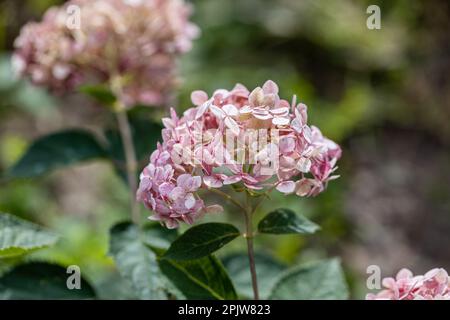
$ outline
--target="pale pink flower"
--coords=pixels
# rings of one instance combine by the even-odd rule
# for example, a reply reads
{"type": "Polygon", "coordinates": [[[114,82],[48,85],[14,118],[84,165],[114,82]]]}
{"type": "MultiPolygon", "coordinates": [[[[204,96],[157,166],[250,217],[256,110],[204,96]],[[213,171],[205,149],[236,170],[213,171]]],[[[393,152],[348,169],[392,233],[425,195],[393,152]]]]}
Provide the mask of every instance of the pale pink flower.
{"type": "Polygon", "coordinates": [[[274,82],[269,80],[264,84],[262,88],[258,87],[252,91],[248,97],[248,105],[243,106],[239,111],[242,119],[249,119],[253,118],[251,126],[259,127],[263,126],[268,128],[272,125],[281,127],[289,125],[290,120],[289,111],[289,102],[280,99],[278,95],[279,88],[274,82]]]}
{"type": "Polygon", "coordinates": [[[60,7],[54,7],[48,10],[40,23],[29,23],[22,30],[15,42],[15,52],[13,56],[13,66],[19,75],[27,76],[35,83],[60,92],[71,90],[88,81],[95,83],[114,83],[116,94],[123,104],[130,107],[139,104],[159,106],[168,103],[173,88],[178,84],[175,70],[177,57],[191,48],[193,39],[199,35],[199,29],[189,21],[191,6],[181,0],[70,0],[60,7]],[[74,5],[80,8],[80,24],[69,28],[67,23],[72,17],[66,9],[74,5]]]}
{"type": "Polygon", "coordinates": [[[207,206],[199,193],[203,189],[220,188],[232,185],[261,193],[274,189],[285,194],[295,194],[302,197],[315,196],[324,191],[329,181],[338,178],[335,174],[337,160],[341,157],[341,149],[337,144],[322,135],[319,129],[307,124],[307,107],[303,104],[297,104],[295,97],[291,106],[286,100],[280,99],[278,86],[272,81],[267,81],[263,86],[250,91],[241,84],[237,84],[232,90],[217,89],[210,98],[204,91],[195,91],[190,95],[194,107],[187,109],[180,117],[172,110],[169,117],[163,119],[162,142],[150,158],[150,164],[156,167],[170,166],[173,170],[173,174],[159,189],[149,188],[147,169],[141,177],[141,187],[138,192],[138,199],[144,202],[149,209],[155,212],[153,218],[161,221],[174,228],[180,220],[191,223],[205,213],[216,211],[218,207],[207,206]],[[260,140],[255,141],[250,138],[250,132],[260,140]],[[195,181],[195,188],[186,187],[195,181]],[[266,134],[259,137],[261,130],[266,134]]]}
{"type": "Polygon", "coordinates": [[[443,268],[436,268],[429,271],[424,275],[414,276],[412,272],[407,269],[403,269],[398,272],[395,279],[390,277],[382,279],[382,284],[385,289],[375,294],[368,294],[366,297],[367,300],[450,300],[450,279],[448,274],[443,268]]]}
{"type": "Polygon", "coordinates": [[[214,105],[210,105],[210,109],[217,118],[223,121],[224,121],[225,126],[233,132],[233,134],[238,135],[239,133],[239,126],[235,119],[238,116],[239,112],[237,108],[233,105],[231,104],[227,104],[220,108],[214,105]]]}

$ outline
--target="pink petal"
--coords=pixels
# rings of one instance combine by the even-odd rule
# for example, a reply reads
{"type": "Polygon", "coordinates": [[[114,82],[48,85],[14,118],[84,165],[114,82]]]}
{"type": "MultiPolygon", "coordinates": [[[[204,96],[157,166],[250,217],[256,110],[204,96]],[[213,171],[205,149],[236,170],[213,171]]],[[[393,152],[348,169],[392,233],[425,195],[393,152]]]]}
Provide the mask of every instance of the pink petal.
{"type": "Polygon", "coordinates": [[[196,202],[194,195],[192,193],[188,193],[190,194],[187,194],[184,200],[184,204],[187,209],[190,209],[194,207],[196,202]]]}
{"type": "Polygon", "coordinates": [[[273,117],[269,112],[263,113],[261,113],[253,112],[253,116],[258,119],[261,120],[268,120],[273,118],[273,117]]]}
{"type": "Polygon", "coordinates": [[[166,183],[161,184],[158,189],[162,196],[168,196],[174,188],[173,184],[169,183],[166,182],[166,183]]]}
{"type": "Polygon", "coordinates": [[[279,145],[280,150],[282,154],[290,153],[293,151],[294,151],[296,144],[294,138],[290,137],[284,137],[282,138],[281,139],[279,145]]]}
{"type": "Polygon", "coordinates": [[[206,92],[199,90],[195,91],[194,90],[191,94],[191,100],[194,105],[199,106],[203,104],[208,100],[208,96],[206,92]]]}
{"type": "Polygon", "coordinates": [[[307,122],[307,106],[303,104],[300,104],[295,108],[294,112],[297,120],[298,119],[302,125],[305,125],[307,122]]]}
{"type": "Polygon", "coordinates": [[[212,205],[205,208],[205,209],[207,213],[216,214],[216,213],[220,213],[224,211],[223,207],[219,205],[212,205]]]}
{"type": "Polygon", "coordinates": [[[171,129],[175,128],[175,125],[172,119],[170,118],[164,118],[163,117],[162,122],[165,128],[171,129]]]}
{"type": "Polygon", "coordinates": [[[301,123],[298,119],[294,119],[291,123],[291,126],[297,133],[301,133],[303,129],[303,125],[301,123]]]}
{"type": "Polygon", "coordinates": [[[287,116],[289,113],[289,108],[285,107],[280,107],[282,108],[278,108],[270,110],[270,112],[274,115],[283,116],[287,116]]]}
{"type": "Polygon", "coordinates": [[[239,83],[238,82],[232,90],[233,92],[246,93],[245,97],[249,94],[248,90],[243,84],[239,83]]]}
{"type": "Polygon", "coordinates": [[[290,120],[287,118],[279,117],[277,117],[273,119],[272,122],[275,125],[281,126],[285,126],[289,124],[290,120]]]}
{"type": "Polygon", "coordinates": [[[164,219],[160,216],[161,215],[156,214],[152,215],[147,218],[152,221],[160,221],[164,219]]]}
{"type": "Polygon", "coordinates": [[[227,104],[223,106],[222,109],[228,116],[233,117],[237,116],[239,114],[239,110],[233,105],[231,104],[227,104]]]}
{"type": "Polygon", "coordinates": [[[303,132],[303,136],[308,143],[311,143],[312,139],[312,133],[310,127],[309,127],[305,125],[302,130],[303,132]]]}
{"type": "Polygon", "coordinates": [[[263,187],[251,184],[245,183],[244,182],[245,187],[249,188],[247,189],[256,190],[262,190],[263,188],[263,187]]]}
{"type": "Polygon", "coordinates": [[[197,190],[201,186],[202,180],[200,176],[194,176],[189,179],[186,186],[186,190],[190,192],[193,192],[197,190]]]}
{"type": "Polygon", "coordinates": [[[408,269],[404,268],[397,273],[396,278],[397,280],[404,279],[412,278],[413,277],[413,273],[408,269]]]}
{"type": "Polygon", "coordinates": [[[200,119],[209,108],[210,107],[212,102],[211,101],[207,101],[205,102],[197,108],[197,113],[196,111],[195,119],[200,119]]]}
{"type": "MultiPolygon", "coordinates": [[[[246,173],[243,173],[242,176],[244,181],[248,183],[254,184],[259,182],[255,177],[250,174],[246,173]]],[[[239,171],[242,172],[242,170],[239,171]]]]}
{"type": "Polygon", "coordinates": [[[190,179],[191,179],[192,175],[188,174],[181,174],[177,179],[177,186],[179,187],[186,188],[188,184],[190,179]]]}
{"type": "Polygon", "coordinates": [[[233,119],[229,117],[226,117],[224,122],[228,129],[229,128],[235,136],[239,135],[239,131],[240,131],[238,123],[233,119]]]}
{"type": "Polygon", "coordinates": [[[341,177],[339,176],[341,175],[334,175],[330,176],[327,180],[327,181],[331,181],[336,180],[341,177]]]}
{"type": "Polygon", "coordinates": [[[169,195],[170,199],[174,200],[174,201],[183,197],[185,194],[186,193],[184,189],[180,187],[175,187],[170,193],[169,195]]]}
{"type": "Polygon", "coordinates": [[[179,223],[174,219],[170,219],[165,221],[165,224],[168,229],[175,229],[179,227],[179,223]]]}
{"type": "Polygon", "coordinates": [[[263,86],[264,93],[269,94],[278,94],[279,90],[279,89],[276,83],[271,80],[267,80],[263,86]]]}
{"type": "Polygon", "coordinates": [[[440,284],[447,284],[449,280],[449,277],[447,273],[444,269],[440,268],[438,272],[435,276],[436,281],[440,284]]]}
{"type": "Polygon", "coordinates": [[[205,176],[203,179],[205,185],[211,188],[220,188],[223,186],[223,182],[218,178],[214,176],[205,176]]]}
{"type": "Polygon", "coordinates": [[[240,114],[246,115],[252,113],[252,108],[249,106],[243,106],[239,111],[240,114]]]}
{"type": "Polygon", "coordinates": [[[303,173],[307,173],[310,171],[312,163],[310,159],[305,157],[301,157],[297,163],[296,167],[299,171],[303,173]]]}
{"type": "Polygon", "coordinates": [[[238,175],[234,175],[236,176],[231,176],[224,179],[223,183],[224,185],[228,185],[236,183],[241,181],[242,179],[242,177],[238,175]]]}
{"type": "Polygon", "coordinates": [[[391,277],[387,277],[382,280],[382,285],[387,288],[393,290],[397,289],[397,285],[395,279],[391,277]]]}
{"type": "Polygon", "coordinates": [[[279,183],[276,188],[278,191],[286,194],[293,193],[295,190],[295,182],[291,181],[284,181],[280,183],[279,183]]]}
{"type": "Polygon", "coordinates": [[[194,218],[189,214],[185,214],[181,216],[181,217],[185,223],[190,224],[188,225],[192,225],[194,222],[194,218]]]}
{"type": "Polygon", "coordinates": [[[313,180],[312,182],[311,179],[302,179],[296,182],[296,193],[297,195],[302,197],[310,195],[311,191],[314,186],[313,180]]]}
{"type": "Polygon", "coordinates": [[[248,99],[251,105],[251,106],[255,107],[261,105],[263,105],[262,104],[264,100],[264,92],[262,88],[258,87],[251,92],[248,99]]]}
{"type": "Polygon", "coordinates": [[[224,111],[220,108],[215,105],[211,105],[210,108],[213,113],[217,118],[221,119],[225,118],[226,115],[224,111]]]}
{"type": "Polygon", "coordinates": [[[217,97],[220,99],[225,99],[229,96],[230,92],[228,90],[224,89],[217,89],[213,94],[214,97],[218,96],[217,97]]]}

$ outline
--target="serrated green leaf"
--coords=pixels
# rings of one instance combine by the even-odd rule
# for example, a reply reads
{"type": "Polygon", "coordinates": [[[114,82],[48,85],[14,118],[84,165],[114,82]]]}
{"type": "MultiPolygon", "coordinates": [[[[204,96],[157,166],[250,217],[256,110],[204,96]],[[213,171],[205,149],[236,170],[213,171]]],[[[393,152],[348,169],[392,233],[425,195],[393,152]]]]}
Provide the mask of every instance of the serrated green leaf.
{"type": "Polygon", "coordinates": [[[66,269],[60,266],[44,263],[28,263],[30,264],[20,265],[0,278],[0,299],[5,300],[9,299],[14,300],[20,300],[24,299],[29,300],[66,299],[95,299],[96,295],[92,288],[86,280],[81,279],[81,288],[69,290],[67,286],[67,281],[71,274],[68,274],[66,269]]]}
{"type": "Polygon", "coordinates": [[[295,300],[342,300],[348,298],[348,289],[340,263],[338,259],[332,259],[310,264],[298,266],[291,269],[282,274],[275,284],[268,299],[295,300]]]}
{"type": "Polygon", "coordinates": [[[278,209],[270,213],[259,222],[258,227],[258,231],[262,233],[275,234],[311,234],[315,232],[321,228],[316,224],[306,218],[302,216],[297,214],[291,210],[287,209],[278,209]]]}
{"type": "Polygon", "coordinates": [[[0,259],[5,258],[11,258],[19,256],[29,252],[55,244],[58,239],[57,235],[37,225],[5,213],[0,213],[0,259]]]}
{"type": "Polygon", "coordinates": [[[130,284],[138,298],[145,300],[152,300],[167,299],[169,295],[174,293],[171,285],[160,271],[157,261],[157,256],[150,248],[145,245],[144,240],[146,238],[136,225],[129,223],[122,223],[113,227],[111,231],[110,248],[109,252],[114,259],[120,273],[130,284]]]}
{"type": "Polygon", "coordinates": [[[231,281],[219,260],[213,256],[209,256],[201,259],[186,261],[177,261],[165,259],[160,259],[159,263],[161,270],[184,295],[188,299],[216,299],[220,300],[229,299],[237,299],[236,292],[231,281]]]}
{"type": "Polygon", "coordinates": [[[240,233],[238,229],[232,225],[223,223],[205,223],[192,227],[174,241],[165,254],[164,257],[169,259],[178,260],[191,260],[204,257],[216,251],[240,235],[240,233]]]}
{"type": "MultiPolygon", "coordinates": [[[[244,298],[252,298],[253,296],[251,276],[249,266],[249,259],[247,254],[243,253],[233,254],[225,257],[222,261],[232,280],[239,295],[244,298]]],[[[267,298],[278,276],[286,269],[285,265],[264,254],[256,253],[255,256],[255,262],[258,282],[260,297],[263,299],[267,298]]]]}
{"type": "Polygon", "coordinates": [[[96,140],[93,135],[86,131],[78,130],[69,130],[51,134],[40,138],[32,143],[21,159],[12,168],[7,174],[7,176],[17,178],[25,178],[38,176],[49,172],[56,169],[72,165],[84,161],[100,158],[104,158],[106,154],[104,150],[96,140]]]}

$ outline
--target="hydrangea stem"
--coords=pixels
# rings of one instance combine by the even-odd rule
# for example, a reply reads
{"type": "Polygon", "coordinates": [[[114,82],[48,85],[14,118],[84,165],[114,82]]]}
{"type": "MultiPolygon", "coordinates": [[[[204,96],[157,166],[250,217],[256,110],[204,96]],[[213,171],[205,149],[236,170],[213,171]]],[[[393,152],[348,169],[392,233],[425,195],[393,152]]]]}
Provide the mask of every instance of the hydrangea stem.
{"type": "Polygon", "coordinates": [[[139,209],[135,198],[137,187],[137,163],[135,149],[133,140],[132,133],[126,110],[121,110],[118,112],[116,112],[116,116],[124,150],[126,163],[126,170],[127,178],[129,186],[129,196],[131,211],[131,216],[134,223],[139,223],[139,209]]]}
{"type": "Polygon", "coordinates": [[[223,197],[224,199],[229,201],[245,212],[248,211],[246,210],[248,209],[243,206],[236,200],[235,199],[224,192],[218,189],[212,188],[207,189],[211,192],[223,197]]]}
{"type": "Polygon", "coordinates": [[[246,238],[250,269],[253,291],[255,300],[259,300],[259,293],[257,279],[255,260],[253,242],[253,238],[254,236],[252,220],[253,214],[257,206],[252,207],[251,200],[251,196],[246,192],[246,204],[245,206],[224,192],[217,189],[211,188],[208,190],[223,197],[227,200],[231,202],[243,210],[245,221],[245,232],[244,237],[246,238]]]}
{"type": "Polygon", "coordinates": [[[245,213],[245,219],[246,231],[245,236],[247,243],[247,248],[251,275],[253,291],[254,295],[254,300],[259,300],[259,294],[257,278],[255,260],[253,242],[254,233],[253,232],[253,225],[252,221],[253,211],[251,204],[250,197],[247,193],[247,209],[245,213]]]}

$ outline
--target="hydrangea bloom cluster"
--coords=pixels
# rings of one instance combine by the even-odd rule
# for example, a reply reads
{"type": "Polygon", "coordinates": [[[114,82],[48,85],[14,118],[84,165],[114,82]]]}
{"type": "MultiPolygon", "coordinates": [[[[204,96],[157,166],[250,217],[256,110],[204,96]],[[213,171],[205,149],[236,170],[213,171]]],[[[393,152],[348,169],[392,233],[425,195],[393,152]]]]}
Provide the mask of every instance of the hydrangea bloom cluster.
{"type": "Polygon", "coordinates": [[[190,223],[206,212],[220,210],[219,205],[207,206],[200,196],[200,190],[219,188],[229,185],[246,188],[254,193],[263,193],[275,189],[285,194],[296,194],[302,197],[315,196],[324,190],[328,182],[339,177],[334,175],[337,160],[341,157],[341,149],[337,144],[323,136],[318,128],[307,124],[307,106],[301,103],[297,104],[295,97],[291,103],[278,97],[278,85],[269,80],[263,86],[250,91],[242,85],[238,84],[230,91],[223,89],[216,90],[210,98],[204,91],[194,91],[191,96],[193,107],[185,111],[181,118],[172,109],[170,118],[163,118],[164,128],[162,132],[163,141],[151,155],[150,163],[142,173],[137,198],[155,213],[151,218],[165,223],[168,228],[177,227],[180,221],[190,223]]]}
{"type": "Polygon", "coordinates": [[[13,65],[18,74],[29,76],[34,83],[46,86],[53,90],[60,91],[70,90],[85,81],[120,81],[120,99],[127,106],[138,104],[161,105],[167,102],[171,90],[177,82],[174,70],[177,56],[191,49],[191,42],[199,33],[198,28],[188,21],[192,8],[182,0],[70,0],[60,7],[50,8],[39,23],[28,23],[22,30],[15,42],[15,53],[13,57],[13,65]]]}
{"type": "Polygon", "coordinates": [[[450,279],[448,274],[443,268],[436,268],[429,271],[424,275],[414,276],[412,272],[407,269],[403,269],[398,272],[395,279],[390,277],[383,279],[382,283],[385,289],[376,294],[368,294],[366,297],[367,300],[450,300],[450,279]]]}

